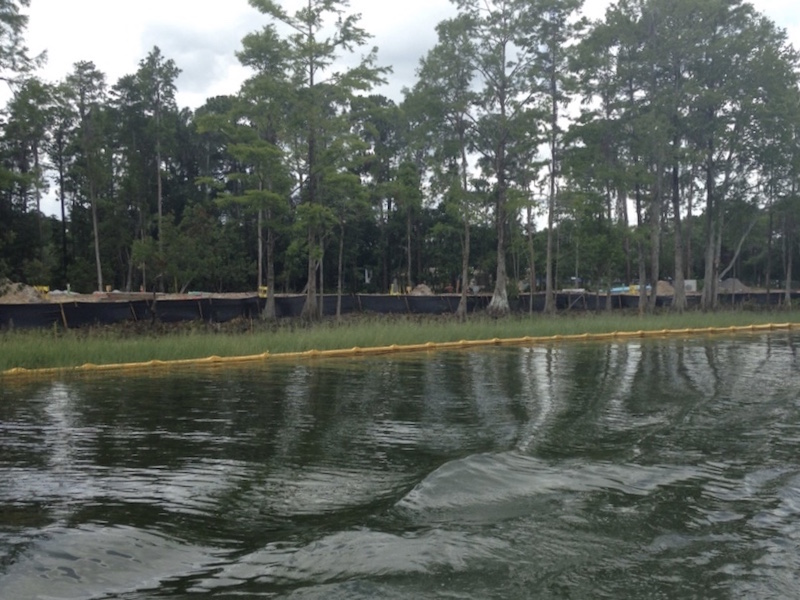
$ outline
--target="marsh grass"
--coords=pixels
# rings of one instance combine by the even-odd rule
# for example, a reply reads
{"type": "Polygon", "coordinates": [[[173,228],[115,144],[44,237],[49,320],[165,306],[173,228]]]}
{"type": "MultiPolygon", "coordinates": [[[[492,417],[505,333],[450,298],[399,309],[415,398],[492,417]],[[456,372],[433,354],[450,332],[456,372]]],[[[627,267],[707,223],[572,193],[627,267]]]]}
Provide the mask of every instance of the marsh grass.
{"type": "Polygon", "coordinates": [[[309,326],[295,320],[269,324],[257,321],[240,321],[223,325],[185,324],[178,326],[140,327],[134,330],[124,327],[71,330],[61,329],[10,331],[0,334],[0,371],[18,367],[33,368],[78,366],[87,363],[100,364],[172,360],[213,356],[244,356],[266,352],[277,353],[317,350],[454,341],[632,331],[737,326],[768,323],[800,322],[800,311],[751,312],[729,311],[715,313],[689,312],[681,315],[668,313],[640,317],[636,315],[613,313],[513,316],[497,319],[476,315],[463,324],[450,316],[354,316],[341,323],[327,321],[309,326]]]}

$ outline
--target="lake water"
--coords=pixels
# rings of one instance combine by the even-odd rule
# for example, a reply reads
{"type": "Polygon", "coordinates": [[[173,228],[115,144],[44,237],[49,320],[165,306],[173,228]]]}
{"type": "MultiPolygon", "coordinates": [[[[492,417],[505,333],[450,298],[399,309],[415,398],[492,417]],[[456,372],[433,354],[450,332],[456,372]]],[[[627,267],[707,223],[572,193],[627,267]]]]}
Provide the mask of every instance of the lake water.
{"type": "Polygon", "coordinates": [[[502,348],[289,364],[276,362],[250,369],[202,370],[134,377],[79,378],[31,383],[0,381],[0,599],[297,598],[460,598],[798,598],[800,588],[800,334],[782,334],[502,348]]]}

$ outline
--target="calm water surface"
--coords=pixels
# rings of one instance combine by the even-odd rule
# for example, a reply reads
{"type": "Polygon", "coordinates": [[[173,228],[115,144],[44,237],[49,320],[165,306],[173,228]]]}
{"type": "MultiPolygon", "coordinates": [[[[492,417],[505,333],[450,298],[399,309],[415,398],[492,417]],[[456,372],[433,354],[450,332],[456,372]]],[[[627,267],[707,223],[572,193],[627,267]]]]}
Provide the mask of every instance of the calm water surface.
{"type": "Polygon", "coordinates": [[[0,599],[298,598],[800,598],[800,335],[774,335],[497,349],[298,364],[272,364],[244,370],[199,371],[137,377],[83,378],[25,384],[0,381],[0,599]]]}

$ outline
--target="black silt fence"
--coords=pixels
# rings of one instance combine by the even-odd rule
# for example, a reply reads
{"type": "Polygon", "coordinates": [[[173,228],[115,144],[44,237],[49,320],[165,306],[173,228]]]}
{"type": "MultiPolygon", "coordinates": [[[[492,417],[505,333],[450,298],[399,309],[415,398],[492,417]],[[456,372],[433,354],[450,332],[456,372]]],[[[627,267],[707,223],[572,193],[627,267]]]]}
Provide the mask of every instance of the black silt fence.
{"type": "MultiPolygon", "coordinates": [[[[70,328],[112,324],[130,321],[158,321],[169,323],[186,321],[227,322],[238,318],[251,319],[258,318],[266,303],[265,299],[254,296],[234,299],[222,298],[204,298],[173,300],[137,300],[125,302],[68,302],[61,304],[0,304],[0,329],[52,327],[56,325],[70,328]]],[[[430,296],[358,294],[341,296],[341,314],[358,313],[391,314],[454,314],[461,298],[456,293],[430,296]]],[[[560,292],[555,295],[557,309],[566,312],[596,311],[611,310],[637,310],[640,298],[635,295],[603,295],[560,292]]],[[[785,294],[782,290],[769,293],[735,293],[718,295],[721,306],[737,306],[776,307],[785,303],[785,294]]],[[[275,296],[276,314],[278,318],[295,318],[300,316],[305,302],[305,295],[275,296]]],[[[512,312],[525,314],[530,310],[531,294],[521,294],[508,300],[512,312]]],[[[487,309],[491,295],[469,295],[467,299],[467,309],[471,314],[487,309]]],[[[337,296],[329,293],[322,300],[323,315],[330,316],[336,315],[337,296]]],[[[533,295],[533,311],[539,313],[544,309],[545,297],[543,293],[533,295]]],[[[672,303],[672,296],[658,296],[655,303],[659,307],[669,307],[672,303]]],[[[697,308],[701,302],[698,295],[687,296],[687,308],[697,308]]],[[[800,292],[791,292],[792,303],[800,303],[800,292]]]]}

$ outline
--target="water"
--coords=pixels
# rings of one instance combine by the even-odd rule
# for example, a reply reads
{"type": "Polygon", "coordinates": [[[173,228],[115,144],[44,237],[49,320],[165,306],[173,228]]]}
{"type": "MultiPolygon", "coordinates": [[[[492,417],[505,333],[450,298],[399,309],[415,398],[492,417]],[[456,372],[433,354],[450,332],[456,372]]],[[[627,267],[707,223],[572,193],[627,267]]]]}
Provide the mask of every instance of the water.
{"type": "Polygon", "coordinates": [[[800,594],[800,372],[797,333],[766,336],[600,343],[447,352],[213,371],[202,370],[131,378],[81,378],[25,384],[4,381],[0,393],[0,599],[293,598],[797,598],[800,594]]]}

